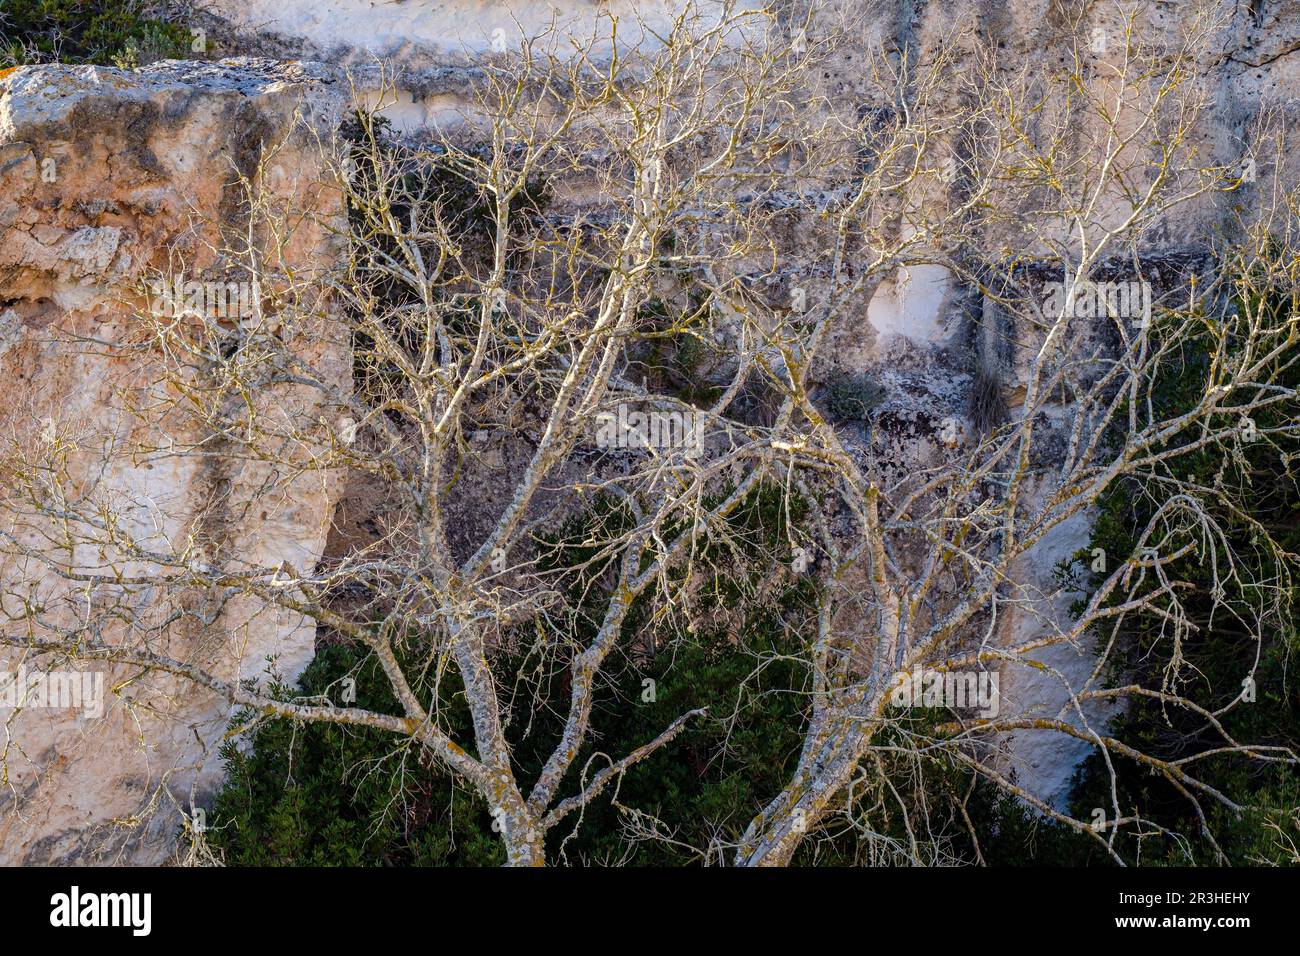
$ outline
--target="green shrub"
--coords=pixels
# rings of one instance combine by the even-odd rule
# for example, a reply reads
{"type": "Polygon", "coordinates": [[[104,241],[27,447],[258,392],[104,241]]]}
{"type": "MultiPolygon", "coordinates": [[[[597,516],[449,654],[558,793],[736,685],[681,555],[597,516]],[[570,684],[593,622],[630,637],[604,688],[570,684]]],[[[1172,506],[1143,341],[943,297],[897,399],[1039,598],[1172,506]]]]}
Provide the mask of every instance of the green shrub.
{"type": "MultiPolygon", "coordinates": [[[[232,741],[223,748],[222,756],[228,777],[209,815],[208,841],[232,865],[264,866],[333,865],[371,866],[496,865],[504,859],[484,803],[441,771],[429,768],[419,750],[397,736],[373,730],[275,720],[256,725],[241,749],[232,741]]],[[[349,645],[322,646],[300,680],[298,694],[329,697],[340,705],[341,680],[354,679],[357,706],[390,712],[398,710],[378,663],[366,650],[349,645]]],[[[455,697],[448,700],[455,714],[455,697]]]]}
{"type": "MultiPolygon", "coordinates": [[[[1275,434],[1270,441],[1242,442],[1235,457],[1212,445],[1171,460],[1171,476],[1221,492],[1210,504],[1212,516],[1227,533],[1227,545],[1252,573],[1220,580],[1221,602],[1214,606],[1212,567],[1226,559],[1223,547],[1186,532],[1162,545],[1169,552],[1188,545],[1192,551],[1168,569],[1172,579],[1188,582],[1179,597],[1196,629],[1185,638],[1182,651],[1186,661],[1178,689],[1212,711],[1241,695],[1244,677],[1254,668],[1256,701],[1236,706],[1222,718],[1223,728],[1238,742],[1290,747],[1300,753],[1300,698],[1288,665],[1300,643],[1290,611],[1294,601],[1293,557],[1300,552],[1300,486],[1294,463],[1300,460],[1300,440],[1275,434]],[[1280,587],[1283,612],[1259,636],[1244,629],[1274,587],[1280,587]],[[1280,547],[1282,555],[1260,546],[1262,530],[1280,547]],[[1262,588],[1250,580],[1270,582],[1262,588]]],[[[1230,864],[1297,863],[1295,847],[1300,845],[1300,780],[1294,767],[1227,754],[1196,761],[1196,777],[1246,808],[1240,815],[1202,794],[1210,829],[1230,864]]],[[[1167,780],[1122,757],[1113,756],[1120,779],[1120,805],[1126,813],[1139,806],[1148,819],[1185,837],[1185,841],[1154,834],[1144,840],[1140,858],[1148,865],[1214,864],[1220,861],[1191,801],[1167,780]]],[[[1115,723],[1112,733],[1143,752],[1174,760],[1224,743],[1198,715],[1140,698],[1115,723]]],[[[1161,502],[1159,489],[1125,479],[1106,490],[1088,549],[1075,557],[1080,569],[1090,561],[1093,548],[1122,561],[1134,552],[1139,534],[1161,502]]],[[[1166,677],[1162,662],[1168,659],[1166,621],[1156,614],[1130,615],[1119,637],[1125,677],[1157,689],[1166,677]]],[[[1154,385],[1152,400],[1159,415],[1173,418],[1204,393],[1212,331],[1207,329],[1205,342],[1192,342],[1154,385]]],[[[1071,803],[1076,815],[1086,820],[1096,806],[1111,816],[1110,776],[1098,753],[1078,773],[1071,803]]],[[[1278,384],[1295,389],[1300,383],[1295,347],[1278,356],[1278,384]]],[[[1251,303],[1272,312],[1277,320],[1294,313],[1293,293],[1281,289],[1266,301],[1251,303]]],[[[1295,403],[1281,403],[1255,423],[1262,430],[1295,420],[1295,403]]],[[[1136,856],[1136,840],[1128,835],[1119,840],[1121,852],[1136,856]]],[[[1076,571],[1087,587],[1094,587],[1103,576],[1076,571]]],[[[1084,859],[1097,859],[1097,848],[1086,848],[1084,859]]]]}
{"type": "Polygon", "coordinates": [[[863,374],[854,374],[838,369],[830,374],[825,382],[822,401],[826,411],[831,418],[840,421],[860,421],[866,419],[871,412],[883,402],[886,396],[886,389],[871,377],[863,374]]]}
{"type": "MultiPolygon", "coordinates": [[[[788,573],[788,536],[805,517],[806,506],[796,501],[787,516],[778,490],[764,487],[730,518],[730,529],[742,552],[740,561],[713,543],[699,557],[720,571],[695,599],[694,611],[701,622],[722,609],[745,607],[741,624],[658,630],[651,649],[643,642],[650,606],[634,606],[621,654],[602,671],[591,734],[565,782],[562,796],[578,791],[582,767],[601,768],[607,755],[624,755],[654,737],[686,710],[709,708],[671,744],[636,766],[580,814],[574,813],[548,835],[549,859],[585,864],[686,865],[723,862],[755,813],[784,787],[797,760],[806,718],[806,642],[816,590],[810,576],[788,573]],[[781,585],[760,601],[754,592],[758,582],[775,580],[781,585]]],[[[394,737],[376,732],[271,720],[256,727],[249,749],[225,748],[228,780],[210,815],[209,843],[232,865],[496,865],[504,856],[483,802],[394,737]]],[[[990,863],[1062,862],[1079,853],[1073,834],[1063,834],[951,761],[899,757],[882,749],[881,758],[891,780],[921,780],[923,795],[899,786],[903,806],[867,793],[854,807],[855,828],[844,813],[835,813],[795,857],[798,865],[837,866],[868,861],[864,831],[904,841],[906,819],[948,836],[951,855],[973,861],[975,848],[959,811],[965,804],[984,857],[990,863]]],[[[535,707],[530,694],[513,694],[506,727],[525,786],[535,778],[561,727],[556,705],[568,700],[562,667],[549,666],[535,707]]],[[[397,713],[381,671],[364,648],[333,643],[322,647],[300,682],[299,694],[337,696],[343,677],[356,680],[357,705],[397,713]]],[[[594,556],[593,529],[611,532],[625,519],[618,509],[603,503],[548,540],[547,568],[575,568],[594,556]]],[[[595,626],[604,598],[589,586],[602,572],[593,566],[569,581],[568,602],[578,628],[595,626]]],[[[455,739],[472,739],[468,715],[454,681],[445,677],[438,712],[455,739]]],[[[919,710],[908,720],[937,722],[939,715],[919,710]]],[[[522,660],[502,660],[501,671],[515,672],[522,660]]],[[[418,642],[404,652],[419,655],[418,642]]]]}
{"type": "Polygon", "coordinates": [[[0,10],[0,68],[47,62],[84,63],[132,68],[160,59],[189,57],[191,36],[188,30],[159,16],[158,5],[126,0],[6,0],[0,10]]]}
{"type": "MultiPolygon", "coordinates": [[[[607,668],[593,720],[593,734],[574,764],[579,769],[599,753],[624,754],[652,739],[684,711],[707,706],[710,716],[695,722],[670,746],[633,768],[611,792],[551,832],[549,851],[571,861],[686,864],[697,858],[680,844],[706,846],[714,835],[735,840],[761,802],[776,794],[789,772],[801,738],[803,698],[790,689],[803,686],[796,655],[798,636],[788,620],[811,596],[807,580],[795,580],[769,605],[750,616],[736,638],[721,632],[665,636],[659,651],[648,660],[638,644],[607,668]],[[621,828],[632,821],[651,827],[678,842],[627,842],[621,828]],[[786,655],[746,683],[756,655],[786,655]]],[[[228,744],[223,753],[228,779],[210,814],[209,842],[232,865],[491,865],[504,859],[484,803],[393,736],[330,725],[299,725],[279,720],[258,724],[245,751],[228,744]]],[[[356,681],[357,705],[397,713],[381,671],[365,648],[337,644],[323,647],[302,677],[297,694],[338,696],[339,681],[348,676],[356,681]]],[[[550,707],[530,707],[525,695],[515,695],[516,707],[508,715],[509,733],[526,781],[537,775],[561,726],[550,707]]],[[[786,515],[774,491],[756,496],[733,517],[733,532],[756,549],[781,540],[786,515]]],[[[603,505],[550,539],[549,566],[575,566],[589,558],[592,524],[622,520],[617,510],[603,505]]],[[[587,586],[600,572],[595,567],[571,581],[570,602],[580,626],[592,626],[602,598],[587,586]]],[[[439,709],[455,739],[473,739],[466,707],[446,678],[439,709]]],[[[700,599],[703,611],[737,599],[749,589],[748,575],[720,576],[700,599]]],[[[542,684],[543,699],[555,702],[568,699],[561,669],[542,684]]],[[[632,632],[644,624],[644,607],[628,622],[632,632]]],[[[577,792],[580,769],[565,778],[571,792],[577,792]]],[[[523,661],[502,660],[502,670],[512,673],[523,661]]]]}

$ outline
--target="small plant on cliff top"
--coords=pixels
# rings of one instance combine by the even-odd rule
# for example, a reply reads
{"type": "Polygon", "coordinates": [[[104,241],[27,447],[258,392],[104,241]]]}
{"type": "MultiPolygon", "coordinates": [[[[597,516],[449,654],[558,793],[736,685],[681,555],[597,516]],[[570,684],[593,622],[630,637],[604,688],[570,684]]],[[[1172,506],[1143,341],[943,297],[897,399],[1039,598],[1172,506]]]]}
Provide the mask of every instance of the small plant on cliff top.
{"type": "Polygon", "coordinates": [[[156,60],[191,57],[189,31],[159,15],[164,5],[133,0],[6,0],[0,11],[0,68],[46,62],[85,63],[133,68],[156,60]]]}
{"type": "Polygon", "coordinates": [[[869,375],[849,372],[842,369],[835,369],[827,378],[824,388],[823,403],[828,414],[834,419],[841,421],[861,421],[866,419],[872,411],[882,403],[886,396],[886,389],[869,375]]]}

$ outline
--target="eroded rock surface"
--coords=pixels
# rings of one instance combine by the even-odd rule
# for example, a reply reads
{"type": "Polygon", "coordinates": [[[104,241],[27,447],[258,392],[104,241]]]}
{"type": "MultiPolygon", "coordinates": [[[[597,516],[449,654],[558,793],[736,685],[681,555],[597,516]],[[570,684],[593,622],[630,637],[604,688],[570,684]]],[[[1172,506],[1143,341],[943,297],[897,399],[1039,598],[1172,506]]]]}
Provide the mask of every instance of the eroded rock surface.
{"type": "MultiPolygon", "coordinates": [[[[0,439],[25,447],[71,437],[81,449],[144,426],[110,414],[117,389],[150,383],[155,368],[146,350],[135,361],[69,345],[73,336],[119,341],[129,334],[142,274],[169,271],[178,257],[200,273],[222,265],[205,252],[216,230],[240,222],[237,172],[252,175],[267,148],[300,121],[332,129],[346,83],[336,70],[266,61],[162,64],[138,73],[92,68],[22,68],[0,77],[0,439]]],[[[141,686],[117,669],[103,718],[27,712],[6,722],[0,736],[7,767],[0,825],[0,862],[156,860],[166,856],[178,817],[166,795],[183,805],[217,781],[212,749],[230,714],[215,698],[178,683],[141,686]],[[114,827],[113,821],[143,819],[160,793],[162,810],[142,826],[114,827]],[[157,711],[130,706],[147,693],[157,711]]],[[[838,369],[873,376],[883,392],[870,420],[844,427],[852,451],[900,473],[923,467],[974,430],[965,408],[980,362],[994,364],[1012,416],[1022,395],[1028,356],[1008,329],[1012,348],[992,362],[986,302],[937,267],[918,267],[853,304],[829,337],[821,379],[838,369]]],[[[403,71],[391,113],[399,127],[415,133],[461,110],[468,98],[475,56],[493,50],[494,40],[547,25],[552,7],[543,4],[407,3],[205,0],[199,7],[230,22],[237,38],[262,38],[267,49],[320,55],[360,71],[377,54],[403,71]]],[[[192,459],[117,461],[100,478],[94,454],[70,457],[72,483],[95,480],[113,490],[137,521],[170,540],[202,521],[218,524],[251,562],[309,567],[322,552],[339,481],[286,479],[274,507],[252,493],[267,476],[250,464],[203,465],[192,459]]],[[[1300,4],[1208,4],[1221,15],[1195,80],[1210,103],[1196,135],[1204,163],[1236,164],[1262,111],[1275,108],[1283,126],[1295,130],[1300,80],[1300,4]]],[[[910,2],[853,0],[853,23],[863,46],[927,60],[960,23],[973,24],[1002,51],[1007,68],[1057,69],[1096,29],[1115,39],[1124,29],[1110,6],[1098,6],[1079,22],[1066,22],[1054,0],[910,2]]],[[[174,639],[190,645],[167,649],[202,660],[227,676],[260,679],[271,655],[281,676],[292,679],[312,653],[312,625],[246,605],[225,608],[219,626],[174,639]]],[[[997,626],[1001,641],[1021,641],[1068,611],[1069,599],[1051,581],[1054,566],[1087,542],[1087,523],[1068,523],[1024,560],[997,626]]],[[[1059,804],[1085,744],[1025,736],[1010,741],[1004,764],[1028,790],[1059,804]]],[[[1186,251],[1223,222],[1228,204],[1250,205],[1248,192],[1200,200],[1154,228],[1144,254],[1152,261],[1186,251]]],[[[266,171],[271,192],[311,206],[318,169],[311,139],[290,137],[266,171]]],[[[1031,681],[1004,674],[1005,705],[1014,711],[1052,717],[1069,697],[1055,675],[1031,681]]],[[[847,103],[867,110],[891,101],[895,92],[868,89],[858,57],[827,78],[847,103]]],[[[1144,42],[1175,42],[1192,6],[1157,3],[1143,9],[1138,24],[1144,42]]],[[[10,613],[24,597],[13,584],[33,577],[33,563],[0,553],[0,606],[10,613]]],[[[787,277],[815,272],[815,247],[805,223],[791,222],[787,277]]],[[[326,334],[303,343],[314,365],[347,378],[345,349],[326,334]]],[[[1060,652],[1046,662],[1066,683],[1087,680],[1093,661],[1083,648],[1060,652]]],[[[321,235],[307,229],[287,249],[300,262],[328,255],[321,235]]],[[[295,414],[316,414],[308,397],[289,393],[268,398],[295,414]]],[[[578,1],[558,6],[576,25],[591,22],[597,6],[578,1]]],[[[1023,235],[990,235],[987,251],[1023,250],[1023,235]]],[[[674,4],[639,4],[643,12],[666,17],[674,4]]],[[[46,596],[72,593],[69,586],[45,580],[46,596]]],[[[507,448],[496,470],[508,474],[512,457],[507,448]]]]}
{"type": "MultiPolygon", "coordinates": [[[[59,66],[17,68],[0,77],[0,406],[0,470],[33,459],[62,462],[43,485],[39,508],[18,475],[1,473],[0,626],[12,631],[72,613],[80,586],[44,570],[38,556],[58,546],[53,501],[85,508],[93,499],[133,528],[137,539],[178,550],[199,531],[246,563],[310,568],[321,554],[339,483],[331,476],[285,475],[264,462],[166,454],[169,442],[202,443],[193,423],[158,411],[160,356],[139,334],[149,278],[228,279],[231,263],[222,260],[222,232],[248,226],[241,175],[272,201],[328,217],[337,211],[337,194],[322,185],[317,136],[336,127],[340,101],[325,70],[300,64],[239,60],[210,64],[166,62],[141,71],[59,66]],[[46,614],[26,613],[35,601],[46,614]]],[[[69,662],[62,666],[103,674],[103,715],[64,708],[0,708],[0,863],[158,862],[172,853],[182,808],[211,791],[221,770],[215,752],[230,719],[230,708],[213,694],[178,679],[143,676],[131,668],[69,662]]],[[[106,630],[86,637],[108,641],[131,640],[157,653],[209,667],[222,678],[265,681],[269,669],[291,681],[313,654],[314,624],[237,599],[221,608],[210,628],[179,622],[152,635],[106,630]]],[[[284,263],[307,270],[335,259],[314,216],[305,217],[280,250],[284,263]]],[[[318,335],[303,337],[301,348],[317,367],[341,384],[351,381],[347,348],[329,336],[327,319],[318,335]]],[[[258,398],[269,413],[310,418],[320,412],[311,393],[277,386],[258,398]]],[[[2,647],[0,673],[60,669],[60,662],[2,647]]],[[[146,606],[132,621],[163,620],[173,608],[148,591],[132,596],[146,606]]],[[[76,563],[93,568],[96,556],[78,554],[76,563]]]]}

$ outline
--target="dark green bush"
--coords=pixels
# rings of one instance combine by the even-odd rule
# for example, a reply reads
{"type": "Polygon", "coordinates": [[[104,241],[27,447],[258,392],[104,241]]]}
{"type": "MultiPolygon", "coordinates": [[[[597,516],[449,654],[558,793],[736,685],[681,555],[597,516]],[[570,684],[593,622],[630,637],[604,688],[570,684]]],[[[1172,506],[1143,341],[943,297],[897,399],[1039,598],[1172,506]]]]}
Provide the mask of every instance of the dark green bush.
{"type": "MultiPolygon", "coordinates": [[[[745,559],[733,562],[715,545],[702,557],[721,571],[696,599],[699,619],[725,608],[746,607],[740,626],[655,631],[652,648],[643,639],[649,606],[634,607],[625,653],[608,665],[593,718],[593,734],[574,765],[579,769],[598,754],[623,755],[654,737],[686,710],[709,708],[670,745],[630,770],[616,787],[549,834],[550,859],[593,864],[688,865],[722,861],[756,812],[784,786],[796,761],[805,722],[806,669],[803,654],[814,590],[810,576],[788,574],[786,513],[775,490],[763,489],[729,523],[745,559]],[[755,600],[756,582],[774,576],[782,584],[767,600],[755,600]],[[755,663],[762,656],[767,664],[755,677],[755,663]]],[[[224,753],[229,778],[211,813],[210,843],[233,865],[485,865],[501,863],[503,856],[484,803],[390,736],[335,727],[272,721],[255,730],[250,753],[229,746],[224,753]]],[[[989,863],[1063,862],[1078,851],[1072,840],[983,783],[973,785],[964,768],[935,758],[908,765],[884,752],[885,767],[899,780],[922,776],[925,807],[901,787],[906,806],[856,805],[855,819],[875,833],[904,838],[904,817],[951,836],[950,854],[976,858],[958,808],[964,803],[975,823],[981,851],[989,863]]],[[[535,778],[561,726],[555,712],[567,699],[562,668],[550,667],[540,698],[553,706],[531,707],[531,694],[515,694],[508,729],[525,785],[535,778]]],[[[374,659],[357,646],[324,646],[302,679],[299,693],[337,696],[344,676],[356,680],[357,705],[397,712],[374,659]]],[[[845,814],[835,814],[795,857],[797,864],[831,866],[864,862],[861,837],[845,814]]],[[[601,506],[551,539],[548,568],[576,567],[590,558],[593,523],[622,521],[619,510],[601,506]]],[[[580,625],[594,626],[604,597],[588,588],[601,571],[593,567],[571,581],[570,606],[580,625]]],[[[456,739],[471,739],[468,715],[452,681],[444,684],[440,712],[456,739]]],[[[566,794],[578,790],[580,770],[566,778],[566,794]]],[[[936,722],[937,715],[918,710],[914,720],[936,722]]],[[[502,661],[502,671],[514,672],[520,660],[502,661]]],[[[805,516],[797,506],[788,517],[798,523],[805,516]]]]}
{"type": "MultiPolygon", "coordinates": [[[[1293,618],[1295,556],[1300,553],[1300,484],[1295,465],[1300,459],[1300,441],[1275,434],[1270,441],[1242,442],[1235,457],[1212,445],[1171,460],[1171,475],[1223,493],[1210,504],[1212,516],[1227,533],[1229,548],[1248,564],[1251,574],[1219,582],[1224,591],[1217,610],[1213,598],[1212,558],[1226,559],[1221,545],[1213,555],[1199,535],[1186,534],[1163,545],[1169,552],[1190,544],[1194,550],[1170,568],[1171,577],[1192,585],[1179,593],[1196,630],[1183,642],[1184,666],[1178,690],[1209,709],[1220,708],[1239,696],[1259,650],[1261,658],[1254,672],[1256,701],[1239,705],[1223,718],[1224,729],[1239,742],[1289,747],[1300,753],[1300,696],[1289,664],[1300,644],[1293,618]],[[1281,587],[1282,610],[1258,636],[1242,627],[1271,596],[1272,587],[1281,587]],[[1273,539],[1282,554],[1261,546],[1261,531],[1273,539]],[[1250,580],[1271,582],[1263,588],[1250,580]]],[[[1246,808],[1240,815],[1202,794],[1210,829],[1230,864],[1298,863],[1295,847],[1300,846],[1300,776],[1293,767],[1227,754],[1196,762],[1196,777],[1246,808]]],[[[1167,780],[1122,757],[1115,757],[1123,811],[1141,807],[1146,818],[1186,838],[1186,842],[1152,834],[1143,841],[1140,858],[1148,865],[1214,864],[1220,861],[1191,801],[1167,780]]],[[[1144,752],[1174,760],[1224,743],[1195,713],[1138,699],[1116,723],[1112,733],[1144,752]]],[[[1116,560],[1124,560],[1136,550],[1136,539],[1161,501],[1159,489],[1125,479],[1107,489],[1088,550],[1077,556],[1077,574],[1088,585],[1086,568],[1095,547],[1116,560]]],[[[1120,638],[1126,678],[1160,688],[1168,655],[1166,622],[1153,613],[1130,617],[1120,638]]],[[[1204,342],[1189,343],[1180,361],[1167,367],[1152,391],[1157,412],[1171,418],[1190,406],[1205,389],[1211,331],[1204,342]]],[[[1078,774],[1072,803],[1076,815],[1086,820],[1096,806],[1111,816],[1110,779],[1100,755],[1092,756],[1078,774]]],[[[1300,387],[1299,354],[1292,348],[1278,354],[1278,385],[1300,387]]],[[[1266,301],[1250,303],[1281,318],[1295,312],[1295,293],[1281,289],[1266,301]]],[[[1294,421],[1297,405],[1287,401],[1255,423],[1262,429],[1294,421]]],[[[1135,838],[1121,837],[1120,850],[1131,858],[1138,851],[1135,838]]],[[[1085,859],[1097,858],[1096,847],[1086,848],[1085,859]]]]}
{"type": "Polygon", "coordinates": [[[884,401],[886,394],[885,388],[870,376],[852,373],[837,369],[828,376],[824,386],[822,404],[829,416],[837,421],[860,421],[866,419],[871,412],[884,401]]]}
{"type": "Polygon", "coordinates": [[[0,8],[0,68],[48,62],[85,63],[130,68],[161,59],[191,57],[189,30],[164,18],[161,4],[128,0],[6,0],[0,8]]]}
{"type": "MultiPolygon", "coordinates": [[[[739,634],[705,633],[688,642],[668,634],[650,658],[640,645],[610,665],[593,721],[595,733],[574,765],[580,768],[598,752],[621,755],[652,739],[684,711],[707,706],[710,716],[695,722],[670,746],[632,769],[609,794],[553,831],[550,851],[571,861],[682,864],[697,860],[682,844],[705,847],[714,836],[733,840],[742,832],[759,801],[771,798],[786,778],[801,737],[803,699],[791,689],[803,686],[794,653],[765,669],[761,679],[744,682],[759,655],[795,651],[798,637],[790,625],[810,595],[807,580],[795,580],[771,605],[755,611],[739,634]],[[629,843],[623,837],[622,826],[635,820],[678,842],[629,843]]],[[[229,777],[210,814],[210,841],[232,865],[484,865],[503,859],[484,803],[394,738],[373,732],[272,720],[255,729],[250,752],[229,745],[223,753],[229,777]]],[[[397,712],[378,667],[364,649],[338,644],[322,648],[300,682],[299,694],[338,694],[339,680],[350,676],[356,681],[357,705],[397,712]]],[[[538,772],[561,726],[550,708],[533,708],[519,695],[508,725],[526,781],[538,772]]],[[[780,540],[785,513],[771,493],[757,497],[734,518],[734,533],[757,546],[780,540]]],[[[550,567],[574,566],[591,556],[584,545],[593,521],[620,521],[617,510],[598,509],[551,540],[550,567]]],[[[441,710],[457,740],[471,739],[468,714],[452,683],[445,684],[441,710]]],[[[585,586],[598,570],[572,583],[573,613],[590,624],[602,597],[585,586]]],[[[735,600],[748,588],[743,576],[722,576],[702,602],[707,606],[735,600]]],[[[565,699],[568,691],[553,678],[542,684],[542,697],[556,704],[565,699]]],[[[508,659],[501,666],[511,672],[521,661],[508,659]]],[[[579,771],[565,781],[575,793],[579,771]]]]}

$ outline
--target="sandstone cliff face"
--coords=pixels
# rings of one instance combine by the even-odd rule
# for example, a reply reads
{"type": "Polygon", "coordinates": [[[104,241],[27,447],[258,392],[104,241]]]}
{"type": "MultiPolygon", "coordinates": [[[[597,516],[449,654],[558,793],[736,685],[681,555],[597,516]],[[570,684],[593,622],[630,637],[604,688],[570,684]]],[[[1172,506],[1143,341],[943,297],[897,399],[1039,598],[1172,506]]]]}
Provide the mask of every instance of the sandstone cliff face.
{"type": "Polygon", "coordinates": [[[560,0],[551,3],[532,0],[462,0],[376,4],[354,0],[333,0],[323,3],[264,0],[205,0],[197,6],[225,18],[241,31],[268,34],[328,57],[330,62],[364,65],[371,55],[408,66],[437,66],[481,52],[518,44],[521,35],[537,36],[552,25],[578,35],[591,32],[599,16],[607,12],[620,18],[622,43],[637,43],[645,36],[640,24],[661,32],[681,5],[672,0],[560,0]]]}
{"type": "MultiPolygon", "coordinates": [[[[202,429],[162,409],[159,352],[140,332],[151,277],[224,280],[232,274],[219,253],[223,232],[249,227],[241,174],[273,201],[327,216],[334,213],[335,195],[319,186],[316,131],[337,125],[339,101],[332,82],[319,68],[229,60],[221,64],[165,63],[135,73],[91,67],[23,67],[0,76],[0,407],[1,470],[19,460],[50,462],[51,471],[34,485],[13,472],[0,475],[0,624],[9,632],[70,621],[106,596],[54,575],[37,557],[58,548],[58,509],[117,514],[139,539],[178,550],[197,535],[249,564],[309,568],[320,556],[338,488],[332,477],[279,474],[262,462],[167,453],[172,444],[203,445],[202,429]]],[[[228,705],[192,685],[83,662],[64,665],[103,674],[103,708],[0,708],[0,863],[161,861],[171,852],[180,816],[217,781],[216,749],[230,717],[228,705]]],[[[225,678],[265,681],[268,668],[292,680],[313,653],[314,625],[240,601],[216,606],[210,628],[181,619],[162,626],[175,608],[145,591],[132,593],[132,624],[98,629],[88,639],[138,642],[156,653],[211,666],[225,678]],[[159,621],[158,631],[141,635],[142,621],[159,621]]],[[[321,231],[308,220],[281,245],[282,264],[306,269],[331,259],[321,231]]],[[[304,338],[300,348],[339,383],[351,381],[346,347],[324,334],[304,338]]],[[[309,394],[278,387],[257,399],[270,414],[311,417],[319,412],[309,394]]],[[[0,674],[59,669],[58,660],[0,649],[0,674]]],[[[91,569],[113,561],[101,554],[78,553],[69,565],[91,569]]],[[[190,609],[203,606],[203,595],[189,595],[190,609]]]]}

